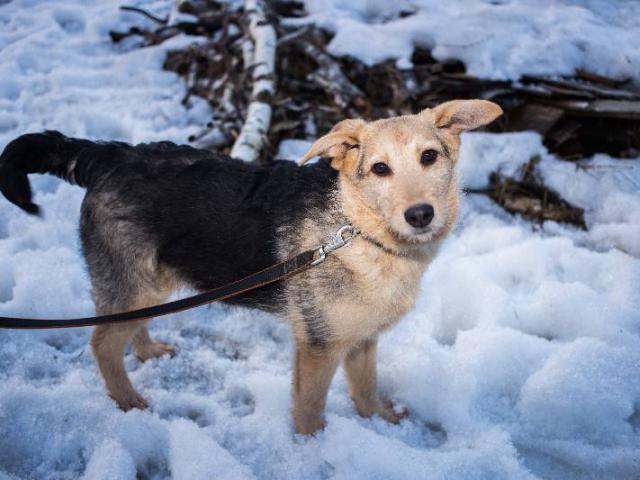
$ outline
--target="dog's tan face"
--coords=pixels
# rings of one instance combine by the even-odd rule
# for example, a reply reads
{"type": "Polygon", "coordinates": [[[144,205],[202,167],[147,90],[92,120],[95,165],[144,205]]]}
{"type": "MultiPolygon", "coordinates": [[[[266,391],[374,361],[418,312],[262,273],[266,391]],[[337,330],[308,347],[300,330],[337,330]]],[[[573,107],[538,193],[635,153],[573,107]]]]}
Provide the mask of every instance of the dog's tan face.
{"type": "Polygon", "coordinates": [[[502,113],[500,107],[491,102],[479,100],[450,101],[414,115],[389,118],[368,123],[361,120],[346,120],[337,124],[330,133],[317,140],[303,159],[302,163],[317,154],[324,153],[333,158],[332,166],[340,171],[342,184],[349,202],[360,204],[358,218],[366,216],[371,230],[383,229],[398,244],[424,243],[443,236],[450,230],[456,220],[458,205],[458,189],[455,172],[459,149],[459,133],[490,123],[502,113]]]}

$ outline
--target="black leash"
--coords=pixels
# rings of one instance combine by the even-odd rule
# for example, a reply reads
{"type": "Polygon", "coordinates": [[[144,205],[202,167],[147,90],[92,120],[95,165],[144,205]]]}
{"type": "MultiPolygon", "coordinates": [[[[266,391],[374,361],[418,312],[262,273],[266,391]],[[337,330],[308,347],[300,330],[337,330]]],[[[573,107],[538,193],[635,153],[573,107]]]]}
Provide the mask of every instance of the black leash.
{"type": "Polygon", "coordinates": [[[226,285],[189,297],[171,302],[131,311],[114,314],[74,319],[39,319],[0,317],[0,328],[9,329],[38,329],[82,327],[142,320],[174,313],[211,303],[228,299],[233,297],[301,273],[306,270],[323,262],[327,255],[341,247],[349,245],[357,232],[351,225],[344,225],[335,235],[330,243],[317,249],[306,251],[277,264],[226,285]],[[347,238],[342,237],[346,233],[351,235],[347,238]]]}

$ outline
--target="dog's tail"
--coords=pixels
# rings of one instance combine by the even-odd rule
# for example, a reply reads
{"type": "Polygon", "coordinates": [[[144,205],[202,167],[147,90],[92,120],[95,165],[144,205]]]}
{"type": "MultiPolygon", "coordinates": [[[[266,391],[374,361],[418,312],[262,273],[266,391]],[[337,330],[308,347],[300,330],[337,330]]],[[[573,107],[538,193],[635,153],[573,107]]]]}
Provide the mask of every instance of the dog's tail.
{"type": "Polygon", "coordinates": [[[47,131],[43,133],[26,134],[19,137],[8,144],[0,156],[0,191],[8,200],[27,212],[35,215],[39,214],[39,207],[32,202],[32,190],[27,175],[33,173],[47,173],[52,174],[70,183],[85,187],[89,187],[98,176],[97,168],[101,170],[109,166],[101,162],[93,161],[102,155],[95,155],[96,151],[93,147],[106,147],[91,141],[67,137],[56,131],[47,131]]]}

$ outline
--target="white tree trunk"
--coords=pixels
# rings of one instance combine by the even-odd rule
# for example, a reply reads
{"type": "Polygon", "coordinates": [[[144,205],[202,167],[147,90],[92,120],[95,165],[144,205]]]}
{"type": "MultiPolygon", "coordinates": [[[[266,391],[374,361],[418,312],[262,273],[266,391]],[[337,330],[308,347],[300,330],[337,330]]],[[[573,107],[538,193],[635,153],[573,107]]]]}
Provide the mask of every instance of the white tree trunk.
{"type": "Polygon", "coordinates": [[[263,0],[245,0],[245,11],[249,20],[249,32],[253,41],[253,49],[248,45],[243,50],[245,61],[245,69],[253,68],[252,76],[253,84],[251,101],[249,105],[245,122],[234,144],[230,156],[249,162],[256,161],[265,142],[265,138],[270,126],[272,109],[271,102],[275,91],[274,86],[275,55],[277,39],[274,27],[267,22],[263,0]]]}

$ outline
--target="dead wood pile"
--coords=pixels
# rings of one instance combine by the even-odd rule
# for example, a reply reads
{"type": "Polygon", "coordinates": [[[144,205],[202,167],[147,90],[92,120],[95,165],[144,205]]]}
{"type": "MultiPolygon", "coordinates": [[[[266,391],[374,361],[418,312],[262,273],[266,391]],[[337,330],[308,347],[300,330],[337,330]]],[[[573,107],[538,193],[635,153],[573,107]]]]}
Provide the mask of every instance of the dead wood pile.
{"type": "MultiPolygon", "coordinates": [[[[549,151],[570,162],[602,152],[622,159],[640,157],[640,93],[631,88],[629,79],[608,79],[580,70],[572,77],[544,77],[526,76],[515,82],[485,80],[467,75],[463,64],[458,60],[438,61],[425,49],[415,48],[411,68],[399,69],[392,60],[369,67],[355,58],[335,58],[325,49],[332,35],[313,26],[287,27],[283,19],[305,16],[302,3],[293,1],[269,2],[262,21],[274,26],[277,37],[275,64],[275,87],[262,100],[271,106],[270,125],[256,154],[259,162],[268,162],[275,157],[279,143],[285,139],[312,139],[330,129],[337,122],[350,116],[371,119],[409,113],[455,98],[483,98],[498,102],[506,114],[489,129],[498,132],[533,130],[540,133],[549,151]]],[[[201,132],[187,140],[199,146],[230,152],[242,129],[252,102],[252,90],[257,80],[254,71],[260,64],[251,63],[251,27],[248,13],[210,0],[188,0],[179,2],[180,10],[191,15],[192,21],[170,21],[136,8],[125,7],[153,20],[154,29],[133,28],[126,32],[111,32],[112,41],[119,42],[134,36],[142,47],[158,44],[179,33],[201,37],[187,49],[168,52],[164,67],[183,76],[187,84],[186,105],[194,94],[204,98],[212,105],[213,116],[201,132]]],[[[534,219],[567,222],[585,228],[583,212],[567,203],[545,186],[535,173],[536,158],[518,179],[502,177],[498,171],[492,175],[490,188],[484,192],[509,211],[534,219]]]]}

